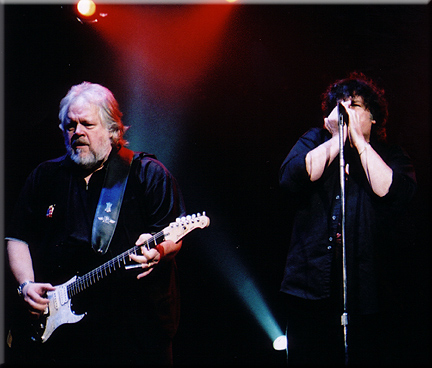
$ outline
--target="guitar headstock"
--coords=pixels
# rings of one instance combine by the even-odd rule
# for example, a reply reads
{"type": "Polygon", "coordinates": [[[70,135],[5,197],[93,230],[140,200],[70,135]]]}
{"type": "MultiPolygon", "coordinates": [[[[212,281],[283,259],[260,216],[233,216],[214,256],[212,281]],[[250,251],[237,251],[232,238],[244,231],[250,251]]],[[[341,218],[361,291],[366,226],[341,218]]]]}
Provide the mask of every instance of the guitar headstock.
{"type": "Polygon", "coordinates": [[[177,242],[193,230],[197,228],[201,228],[202,229],[209,226],[211,220],[205,215],[204,211],[203,214],[198,213],[198,214],[189,215],[176,219],[176,222],[172,222],[168,227],[164,229],[165,240],[171,240],[177,242]]]}

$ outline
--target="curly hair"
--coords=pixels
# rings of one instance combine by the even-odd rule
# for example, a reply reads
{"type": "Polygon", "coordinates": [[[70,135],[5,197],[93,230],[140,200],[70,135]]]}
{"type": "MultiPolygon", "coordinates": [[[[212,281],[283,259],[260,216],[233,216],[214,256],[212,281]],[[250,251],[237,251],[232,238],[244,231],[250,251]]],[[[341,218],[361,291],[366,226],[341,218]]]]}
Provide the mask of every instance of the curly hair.
{"type": "Polygon", "coordinates": [[[351,72],[347,78],[338,80],[332,84],[328,86],[327,90],[322,94],[322,99],[321,108],[325,117],[327,117],[340,100],[346,99],[350,97],[359,96],[363,98],[365,106],[371,113],[376,123],[372,126],[371,135],[382,141],[386,141],[386,125],[388,117],[388,104],[384,94],[384,90],[378,87],[372,79],[368,78],[361,72],[351,72]]]}

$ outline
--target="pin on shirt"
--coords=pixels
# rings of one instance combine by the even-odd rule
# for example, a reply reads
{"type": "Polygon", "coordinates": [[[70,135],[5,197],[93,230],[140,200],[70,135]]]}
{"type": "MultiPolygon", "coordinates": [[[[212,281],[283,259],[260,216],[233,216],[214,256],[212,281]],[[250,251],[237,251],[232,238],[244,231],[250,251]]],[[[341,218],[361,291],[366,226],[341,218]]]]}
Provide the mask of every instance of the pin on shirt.
{"type": "Polygon", "coordinates": [[[52,218],[55,206],[55,204],[53,204],[49,206],[46,213],[46,217],[48,218],[52,218]]]}

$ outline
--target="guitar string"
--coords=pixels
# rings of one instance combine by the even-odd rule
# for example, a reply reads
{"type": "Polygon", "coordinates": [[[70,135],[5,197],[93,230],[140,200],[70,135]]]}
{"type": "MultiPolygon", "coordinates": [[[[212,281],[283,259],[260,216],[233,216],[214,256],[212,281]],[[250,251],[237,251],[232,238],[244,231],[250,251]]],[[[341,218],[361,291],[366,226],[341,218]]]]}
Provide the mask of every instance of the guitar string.
{"type": "MultiPolygon", "coordinates": [[[[166,228],[149,239],[142,245],[133,247],[94,270],[86,274],[82,277],[78,277],[75,281],[67,285],[65,289],[61,288],[59,291],[59,300],[62,305],[65,298],[64,290],[66,289],[67,295],[69,298],[90,285],[97,280],[94,278],[95,274],[98,280],[104,276],[102,270],[105,269],[105,275],[107,275],[106,270],[108,266],[109,273],[116,269],[116,262],[120,269],[122,260],[125,265],[125,259],[124,257],[132,254],[136,254],[136,252],[141,246],[145,246],[150,249],[161,243],[163,241],[166,235],[170,235],[170,232],[165,234],[166,228]],[[81,282],[82,289],[75,287],[81,282]],[[82,282],[84,278],[87,278],[87,284],[82,282]],[[153,247],[150,243],[153,242],[153,247]],[[162,241],[160,239],[162,236],[162,241]]],[[[184,217],[181,219],[177,219],[177,224],[175,225],[182,227],[184,232],[187,228],[187,225],[195,223],[198,227],[203,228],[208,226],[209,222],[204,213],[203,222],[200,218],[196,218],[195,215],[184,217]],[[187,220],[186,224],[181,220],[187,220]],[[201,226],[198,225],[200,222],[201,226]]],[[[183,234],[182,237],[195,228],[195,226],[183,234]]],[[[45,337],[45,341],[49,338],[50,334],[45,337]]],[[[201,217],[199,213],[197,217],[201,217]]]]}
{"type": "MultiPolygon", "coordinates": [[[[116,264],[118,264],[118,268],[121,268],[123,262],[125,266],[126,262],[125,256],[129,256],[131,254],[136,254],[136,252],[141,246],[145,246],[149,249],[153,248],[162,241],[159,240],[165,236],[164,229],[151,238],[147,240],[144,244],[140,246],[136,246],[128,250],[102,265],[86,274],[78,278],[73,282],[67,286],[67,293],[69,297],[71,297],[84,290],[95,282],[107,275],[116,269],[116,264]],[[153,242],[152,246],[149,244],[153,242]]],[[[184,218],[194,223],[195,222],[202,222],[199,215],[197,219],[195,216],[188,216],[184,218]]]]}
{"type": "Polygon", "coordinates": [[[153,248],[158,244],[159,244],[164,237],[163,231],[161,231],[148,240],[142,245],[134,247],[126,251],[109,261],[95,269],[86,274],[82,276],[77,278],[72,284],[67,285],[67,292],[70,298],[79,292],[84,290],[91,285],[105,276],[116,270],[116,266],[117,264],[119,269],[121,266],[126,264],[126,257],[132,254],[137,254],[137,250],[142,246],[146,246],[147,250],[153,248]]]}

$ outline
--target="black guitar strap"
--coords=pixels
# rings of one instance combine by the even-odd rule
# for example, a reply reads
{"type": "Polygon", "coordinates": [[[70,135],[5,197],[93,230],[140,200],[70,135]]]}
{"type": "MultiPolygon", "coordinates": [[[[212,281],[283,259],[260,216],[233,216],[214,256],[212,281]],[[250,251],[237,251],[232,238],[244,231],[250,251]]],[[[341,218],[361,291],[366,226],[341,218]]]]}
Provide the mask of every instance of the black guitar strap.
{"type": "Polygon", "coordinates": [[[103,254],[107,252],[109,246],[116,227],[126,185],[134,153],[123,146],[116,155],[113,155],[108,163],[107,170],[93,222],[92,233],[92,247],[94,251],[103,254]]]}

